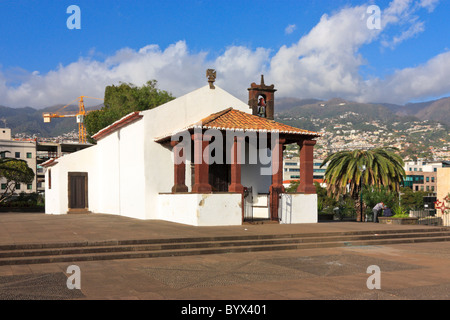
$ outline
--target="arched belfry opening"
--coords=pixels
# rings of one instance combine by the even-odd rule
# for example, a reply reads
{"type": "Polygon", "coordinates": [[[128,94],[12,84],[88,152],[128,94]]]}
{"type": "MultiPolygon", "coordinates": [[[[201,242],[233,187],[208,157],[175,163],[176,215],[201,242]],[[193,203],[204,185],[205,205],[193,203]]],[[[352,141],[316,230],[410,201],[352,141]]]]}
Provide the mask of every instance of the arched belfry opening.
{"type": "Polygon", "coordinates": [[[274,94],[276,90],[273,84],[269,86],[265,85],[264,81],[264,77],[265,76],[261,75],[261,82],[259,85],[255,83],[251,84],[250,88],[248,88],[249,92],[249,100],[248,104],[252,110],[252,114],[255,115],[266,118],[270,120],[274,120],[274,94]]]}

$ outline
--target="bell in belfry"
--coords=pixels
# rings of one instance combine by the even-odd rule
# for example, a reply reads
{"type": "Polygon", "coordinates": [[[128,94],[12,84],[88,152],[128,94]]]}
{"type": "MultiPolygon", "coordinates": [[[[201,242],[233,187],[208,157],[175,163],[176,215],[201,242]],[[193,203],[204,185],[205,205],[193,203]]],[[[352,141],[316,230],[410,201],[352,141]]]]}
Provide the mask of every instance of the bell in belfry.
{"type": "Polygon", "coordinates": [[[264,100],[265,99],[261,97],[259,100],[258,107],[259,107],[258,112],[258,116],[265,118],[266,116],[266,105],[264,100]]]}

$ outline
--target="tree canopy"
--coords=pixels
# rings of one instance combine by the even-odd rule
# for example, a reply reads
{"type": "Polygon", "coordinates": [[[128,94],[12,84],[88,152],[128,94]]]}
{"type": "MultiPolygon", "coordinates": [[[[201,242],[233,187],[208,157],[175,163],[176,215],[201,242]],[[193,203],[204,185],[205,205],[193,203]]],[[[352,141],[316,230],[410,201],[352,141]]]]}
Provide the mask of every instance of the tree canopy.
{"type": "Polygon", "coordinates": [[[6,182],[6,187],[3,192],[0,196],[0,203],[7,199],[11,197],[14,193],[16,189],[16,184],[21,183],[29,184],[33,181],[35,176],[34,172],[28,165],[26,161],[12,158],[5,158],[4,154],[9,151],[1,152],[3,157],[0,160],[0,177],[5,178],[6,182]]]}
{"type": "Polygon", "coordinates": [[[405,175],[403,159],[391,150],[380,148],[366,150],[341,151],[330,155],[324,160],[321,166],[329,162],[324,179],[327,184],[328,192],[337,198],[342,194],[349,193],[352,197],[356,198],[361,190],[362,185],[368,186],[379,187],[383,186],[392,191],[398,191],[401,183],[405,175]]]}
{"type": "Polygon", "coordinates": [[[104,105],[101,109],[89,112],[85,119],[86,130],[90,137],[105,127],[113,123],[128,114],[135,111],[141,111],[151,109],[174,99],[172,95],[166,91],[157,89],[157,80],[151,80],[141,87],[136,86],[130,83],[122,83],[117,86],[113,85],[105,87],[104,105]]]}

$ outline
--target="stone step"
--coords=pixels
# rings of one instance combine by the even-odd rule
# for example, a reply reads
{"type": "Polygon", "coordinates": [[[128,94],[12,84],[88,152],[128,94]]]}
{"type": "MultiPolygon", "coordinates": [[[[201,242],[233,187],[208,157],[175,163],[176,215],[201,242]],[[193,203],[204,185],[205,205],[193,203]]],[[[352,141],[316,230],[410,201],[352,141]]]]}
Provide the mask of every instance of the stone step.
{"type": "Polygon", "coordinates": [[[345,247],[348,246],[365,246],[410,243],[450,241],[450,236],[445,237],[436,237],[418,238],[371,240],[358,241],[350,242],[346,241],[330,242],[318,242],[276,245],[254,246],[237,246],[209,248],[195,248],[172,250],[141,251],[106,253],[62,255],[34,257],[4,258],[0,259],[0,265],[38,264],[49,263],[87,261],[110,260],[127,259],[150,258],[213,254],[252,252],[278,250],[293,250],[317,248],[345,247]]]}
{"type": "Polygon", "coordinates": [[[265,239],[302,238],[326,238],[339,236],[378,235],[396,235],[416,233],[433,234],[437,232],[450,232],[450,228],[440,227],[422,228],[402,229],[380,230],[353,231],[313,233],[289,234],[267,234],[247,235],[225,236],[203,237],[164,238],[148,239],[114,240],[80,241],[64,242],[35,243],[13,244],[0,245],[0,251],[11,250],[41,249],[50,248],[90,247],[97,246],[135,245],[144,244],[153,244],[176,243],[195,242],[218,241],[260,240],[265,239]]]}
{"type": "Polygon", "coordinates": [[[262,251],[336,247],[425,242],[450,241],[450,230],[437,228],[433,230],[427,229],[416,229],[408,232],[404,230],[377,232],[348,232],[308,235],[303,234],[299,235],[291,234],[215,237],[197,238],[149,239],[113,241],[78,242],[73,243],[18,245],[3,246],[0,250],[0,265],[47,263],[123,259],[147,258],[177,256],[262,251]]]}
{"type": "MultiPolygon", "coordinates": [[[[262,239],[233,239],[225,241],[214,239],[203,240],[197,239],[192,239],[197,241],[178,241],[178,238],[173,241],[167,240],[161,243],[147,243],[141,244],[147,240],[137,240],[132,244],[133,241],[122,241],[128,244],[107,242],[99,243],[83,243],[77,246],[75,242],[70,246],[50,248],[35,248],[4,250],[0,251],[0,258],[15,257],[49,256],[116,252],[141,251],[164,250],[204,248],[243,246],[254,246],[273,245],[302,243],[348,241],[384,239],[407,238],[450,236],[450,231],[442,231],[438,232],[403,233],[352,235],[338,235],[315,237],[299,237],[294,235],[290,235],[266,237],[262,239]]],[[[193,240],[188,238],[182,240],[193,240]]]]}

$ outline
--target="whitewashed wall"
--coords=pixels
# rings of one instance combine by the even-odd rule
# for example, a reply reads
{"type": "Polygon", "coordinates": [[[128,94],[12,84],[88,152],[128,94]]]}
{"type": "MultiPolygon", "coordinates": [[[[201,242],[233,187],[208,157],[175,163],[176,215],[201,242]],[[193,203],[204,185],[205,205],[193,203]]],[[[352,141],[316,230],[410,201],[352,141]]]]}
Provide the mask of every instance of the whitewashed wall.
{"type": "MultiPolygon", "coordinates": [[[[145,180],[146,218],[151,219],[162,218],[158,214],[158,194],[170,192],[174,182],[174,167],[173,156],[171,147],[165,147],[154,141],[157,138],[172,134],[179,130],[191,125],[212,114],[226,109],[231,107],[244,112],[252,112],[248,105],[228,93],[219,87],[212,89],[207,85],[156,108],[142,112],[144,119],[145,126],[144,130],[145,144],[144,156],[145,170],[145,180]]],[[[191,178],[190,163],[186,163],[186,184],[190,191],[191,183],[191,178]]]]}
{"type": "Polygon", "coordinates": [[[99,141],[97,145],[90,148],[95,148],[99,150],[97,158],[97,167],[96,174],[98,174],[98,181],[102,183],[98,184],[98,189],[96,195],[98,198],[98,208],[94,211],[99,212],[121,215],[120,206],[120,197],[119,188],[120,174],[119,176],[120,168],[120,163],[118,155],[119,146],[118,131],[112,134],[99,141]]]}
{"type": "Polygon", "coordinates": [[[98,198],[98,176],[96,175],[97,161],[97,155],[95,147],[91,147],[86,149],[67,155],[57,159],[58,164],[50,168],[52,173],[51,174],[51,189],[48,189],[48,169],[46,172],[46,187],[45,191],[46,205],[46,213],[53,214],[64,214],[68,212],[68,172],[88,172],[88,200],[89,210],[93,212],[97,211],[99,207],[98,198]]]}
{"type": "Polygon", "coordinates": [[[154,165],[158,166],[156,157],[151,163],[145,162],[144,153],[144,121],[140,120],[132,124],[121,129],[118,135],[119,143],[119,179],[118,183],[120,187],[120,214],[124,216],[141,219],[146,219],[145,208],[145,191],[146,187],[145,182],[145,171],[148,165],[154,165]]]}
{"type": "Polygon", "coordinates": [[[61,188],[59,176],[60,174],[59,166],[55,166],[46,169],[45,176],[45,213],[50,214],[62,214],[67,212],[61,212],[61,205],[60,190],[61,188]],[[49,185],[50,179],[51,181],[51,187],[49,190],[49,185]],[[49,176],[51,172],[51,178],[49,176]]]}
{"type": "Polygon", "coordinates": [[[280,206],[280,215],[281,219],[280,223],[285,224],[310,223],[317,223],[318,219],[317,212],[317,194],[307,194],[289,193],[285,193],[281,195],[280,206]]]}
{"type": "Polygon", "coordinates": [[[158,194],[159,219],[184,224],[198,226],[217,226],[242,225],[242,198],[241,194],[223,193],[215,194],[181,193],[179,194],[158,194]]]}

